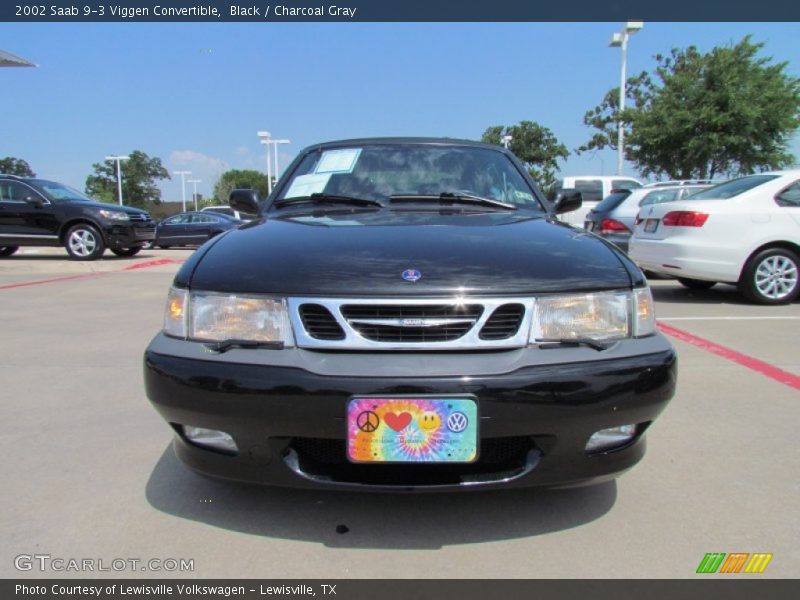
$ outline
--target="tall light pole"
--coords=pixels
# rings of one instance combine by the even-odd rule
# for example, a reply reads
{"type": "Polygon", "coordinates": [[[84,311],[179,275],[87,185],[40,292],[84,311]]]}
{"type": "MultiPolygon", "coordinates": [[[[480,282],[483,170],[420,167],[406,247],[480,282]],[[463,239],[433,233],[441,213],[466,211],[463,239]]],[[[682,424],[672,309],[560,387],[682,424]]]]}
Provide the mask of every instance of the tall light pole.
{"type": "Polygon", "coordinates": [[[174,171],[173,174],[181,176],[182,186],[182,202],[183,206],[182,211],[185,212],[186,210],[185,186],[185,175],[191,175],[191,171],[174,171]]]}
{"type": "Polygon", "coordinates": [[[271,193],[272,189],[272,182],[271,165],[269,147],[270,149],[270,132],[266,131],[258,131],[257,134],[260,139],[260,143],[266,145],[266,163],[267,167],[268,187],[268,193],[271,193]]]}
{"type": "Polygon", "coordinates": [[[195,179],[190,179],[192,180],[187,180],[188,183],[192,183],[193,185],[193,192],[194,210],[196,211],[198,210],[197,191],[197,183],[201,183],[202,181],[203,180],[195,179]]]}
{"type": "Polygon", "coordinates": [[[285,139],[276,139],[269,142],[275,145],[274,152],[274,158],[275,178],[277,183],[279,174],[278,155],[278,146],[281,144],[289,144],[291,140],[285,139]]]}
{"type": "MultiPolygon", "coordinates": [[[[629,37],[643,28],[643,21],[627,21],[619,33],[614,33],[609,44],[610,47],[617,47],[621,48],[621,72],[619,102],[619,111],[624,111],[626,102],[626,85],[627,51],[629,37]]],[[[620,119],[618,125],[618,155],[617,174],[621,176],[623,173],[624,151],[624,129],[622,120],[620,119]]]]}
{"type": "Polygon", "coordinates": [[[123,204],[122,194],[121,179],[121,174],[120,161],[129,159],[129,156],[125,155],[114,155],[112,156],[106,156],[104,160],[111,161],[115,161],[116,163],[117,186],[118,190],[118,201],[120,206],[124,205],[123,204]]]}

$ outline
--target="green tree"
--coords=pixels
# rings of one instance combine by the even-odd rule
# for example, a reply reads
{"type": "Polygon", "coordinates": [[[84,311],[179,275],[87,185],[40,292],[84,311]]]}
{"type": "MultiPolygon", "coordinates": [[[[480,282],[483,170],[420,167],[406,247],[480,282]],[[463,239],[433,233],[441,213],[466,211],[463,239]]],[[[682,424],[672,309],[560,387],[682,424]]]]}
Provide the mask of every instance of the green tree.
{"type": "Polygon", "coordinates": [[[555,181],[555,174],[558,170],[558,159],[566,159],[569,155],[569,151],[556,137],[550,129],[532,121],[525,120],[516,125],[508,126],[497,125],[487,128],[482,135],[482,141],[489,144],[503,145],[502,139],[506,135],[513,136],[508,147],[520,160],[531,175],[539,184],[543,190],[549,189],[555,181]]]}
{"type": "Polygon", "coordinates": [[[215,184],[213,194],[217,204],[227,205],[229,198],[230,192],[235,189],[253,189],[257,191],[261,199],[267,196],[268,183],[267,176],[259,171],[253,170],[244,170],[232,169],[223,173],[215,184]]]}
{"type": "Polygon", "coordinates": [[[772,58],[757,56],[764,44],[751,42],[749,36],[734,45],[715,48],[704,54],[693,47],[672,50],[669,55],[656,55],[657,66],[652,74],[645,72],[629,80],[629,97],[633,99],[633,107],[619,112],[617,103],[618,89],[609,91],[602,104],[586,113],[584,123],[598,131],[578,152],[607,147],[616,148],[616,125],[621,119],[627,131],[625,155],[643,174],[685,179],[745,174],[761,170],[784,167],[794,162],[794,158],[787,150],[790,139],[800,125],[800,80],[785,74],[786,63],[773,63],[772,58]]]}
{"type": "MultiPolygon", "coordinates": [[[[156,180],[170,179],[169,174],[158,157],[150,157],[142,151],[136,150],[129,154],[129,158],[121,162],[122,186],[123,201],[126,205],[144,208],[150,202],[158,205],[161,201],[161,192],[156,184],[156,180]]],[[[93,164],[94,173],[86,178],[85,192],[89,195],[108,202],[114,202],[117,196],[117,186],[116,165],[115,161],[107,161],[93,164]]]]}
{"type": "Polygon", "coordinates": [[[35,174],[25,160],[12,157],[6,157],[0,160],[0,173],[9,174],[26,177],[35,177],[35,174]]]}

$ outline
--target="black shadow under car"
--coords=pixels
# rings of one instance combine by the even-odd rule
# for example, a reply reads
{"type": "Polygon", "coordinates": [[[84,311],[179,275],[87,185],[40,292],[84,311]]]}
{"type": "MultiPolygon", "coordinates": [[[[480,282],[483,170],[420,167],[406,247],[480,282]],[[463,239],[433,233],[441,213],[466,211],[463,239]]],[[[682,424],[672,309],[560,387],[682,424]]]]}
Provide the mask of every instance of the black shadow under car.
{"type": "Polygon", "coordinates": [[[200,248],[181,268],[168,295],[164,328],[146,349],[144,371],[147,396],[174,430],[176,453],[187,466],[206,474],[235,480],[299,487],[400,491],[466,490],[535,485],[568,486],[606,481],[636,464],[645,452],[644,434],[675,392],[676,370],[675,351],[656,329],[651,293],[639,268],[613,245],[556,221],[554,214],[578,208],[581,195],[564,190],[550,206],[519,161],[503,148],[471,142],[439,139],[369,139],[320,144],[302,151],[265,202],[258,206],[254,191],[236,190],[230,197],[234,209],[260,213],[261,219],[218,236],[200,248]]]}

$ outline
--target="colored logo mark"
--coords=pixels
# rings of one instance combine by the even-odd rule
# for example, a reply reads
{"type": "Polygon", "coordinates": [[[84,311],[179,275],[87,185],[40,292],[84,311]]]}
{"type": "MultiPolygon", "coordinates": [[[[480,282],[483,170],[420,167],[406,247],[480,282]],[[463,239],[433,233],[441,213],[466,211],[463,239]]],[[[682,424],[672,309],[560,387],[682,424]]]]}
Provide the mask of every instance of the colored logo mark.
{"type": "Polygon", "coordinates": [[[763,573],[773,556],[773,553],[706,553],[696,571],[698,573],[707,574],[716,573],[725,574],[748,573],[763,573]]]}
{"type": "Polygon", "coordinates": [[[356,423],[359,429],[364,432],[370,433],[375,431],[380,423],[380,419],[376,413],[371,411],[363,411],[357,416],[356,423]]]}
{"type": "Polygon", "coordinates": [[[401,275],[403,279],[410,282],[414,282],[420,279],[422,275],[420,271],[413,269],[408,269],[404,271],[401,275]]]}
{"type": "Polygon", "coordinates": [[[460,412],[453,412],[448,416],[447,421],[447,426],[449,430],[455,433],[459,433],[464,431],[468,425],[468,418],[464,413],[460,412]]]}
{"type": "Polygon", "coordinates": [[[384,415],[384,419],[387,425],[392,429],[399,432],[409,425],[412,419],[412,415],[407,412],[402,412],[398,414],[393,412],[389,412],[384,415]]]}

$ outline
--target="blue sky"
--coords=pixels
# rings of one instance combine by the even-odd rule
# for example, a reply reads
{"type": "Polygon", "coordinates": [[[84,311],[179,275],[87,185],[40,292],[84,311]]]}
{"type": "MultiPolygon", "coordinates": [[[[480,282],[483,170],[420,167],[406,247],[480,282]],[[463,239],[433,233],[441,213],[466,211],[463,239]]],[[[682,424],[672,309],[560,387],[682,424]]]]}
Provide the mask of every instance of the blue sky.
{"type": "MultiPolygon", "coordinates": [[[[282,168],[302,148],[316,142],[352,137],[394,135],[442,136],[477,139],[487,126],[531,119],[548,127],[572,150],[590,136],[581,119],[619,79],[620,53],[606,45],[621,23],[401,24],[355,23],[173,24],[16,24],[0,23],[0,48],[39,64],[35,69],[0,69],[1,96],[0,156],[24,157],[38,174],[82,189],[93,164],[108,154],[122,154],[137,149],[161,158],[168,170],[187,169],[202,181],[197,190],[207,196],[219,174],[229,168],[265,168],[264,147],[258,143],[257,130],[266,130],[293,143],[280,149],[282,168]]],[[[655,53],[695,44],[702,50],[740,40],[746,33],[767,44],[764,53],[789,64],[788,72],[800,77],[800,58],[797,45],[800,23],[647,23],[632,39],[629,54],[629,74],[653,67],[655,53]]],[[[562,166],[562,175],[614,173],[615,153],[607,151],[595,155],[573,155],[562,166]]],[[[180,177],[162,183],[165,200],[180,200],[180,177]]],[[[790,148],[800,162],[800,135],[790,148]]],[[[635,169],[626,164],[626,174],[636,175],[635,169]]]]}

